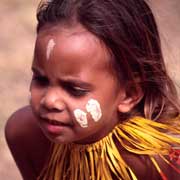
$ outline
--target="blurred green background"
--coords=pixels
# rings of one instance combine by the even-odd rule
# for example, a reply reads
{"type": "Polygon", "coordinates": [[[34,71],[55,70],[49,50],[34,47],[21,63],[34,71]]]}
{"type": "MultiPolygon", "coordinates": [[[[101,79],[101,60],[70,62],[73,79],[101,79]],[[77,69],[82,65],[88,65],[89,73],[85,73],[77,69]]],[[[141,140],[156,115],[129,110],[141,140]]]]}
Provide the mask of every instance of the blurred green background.
{"type": "MultiPolygon", "coordinates": [[[[5,0],[1,0],[0,3],[0,93],[1,97],[0,110],[1,114],[0,115],[0,179],[7,180],[20,180],[21,178],[5,142],[4,135],[4,126],[7,119],[15,110],[27,104],[28,104],[29,92],[29,84],[31,77],[31,72],[30,68],[33,55],[33,50],[35,38],[35,32],[36,22],[35,15],[38,2],[37,0],[30,0],[26,1],[22,0],[15,0],[11,1],[5,0]]],[[[176,83],[180,85],[180,0],[149,0],[150,5],[153,7],[153,11],[157,19],[161,36],[164,56],[170,73],[176,83]]]]}

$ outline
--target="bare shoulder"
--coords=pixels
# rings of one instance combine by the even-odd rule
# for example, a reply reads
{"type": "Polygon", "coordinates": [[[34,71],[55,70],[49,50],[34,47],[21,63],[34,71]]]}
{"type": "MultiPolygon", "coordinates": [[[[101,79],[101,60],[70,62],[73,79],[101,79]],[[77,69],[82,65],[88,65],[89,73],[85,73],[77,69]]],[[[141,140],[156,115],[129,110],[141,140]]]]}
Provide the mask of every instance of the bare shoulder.
{"type": "Polygon", "coordinates": [[[175,180],[179,180],[180,178],[180,165],[177,164],[179,163],[174,162],[169,159],[169,157],[166,157],[166,158],[172,165],[172,166],[170,165],[161,158],[158,156],[155,157],[155,158],[159,165],[163,173],[166,175],[167,179],[175,180]]]}
{"type": "MultiPolygon", "coordinates": [[[[126,154],[125,153],[124,157],[128,165],[132,168],[133,172],[137,175],[138,180],[145,180],[143,179],[150,180],[162,180],[162,172],[164,177],[165,176],[167,177],[164,179],[168,179],[175,180],[180,179],[180,174],[175,170],[167,163],[161,158],[158,156],[154,156],[154,158],[159,166],[161,171],[161,175],[160,174],[157,170],[149,157],[149,156],[142,155],[128,154],[130,153],[126,154]]],[[[179,168],[180,170],[180,167],[176,167],[179,168]]],[[[175,167],[175,164],[174,165],[175,167]]]]}
{"type": "Polygon", "coordinates": [[[44,136],[41,130],[38,126],[36,122],[36,118],[33,114],[29,105],[20,109],[14,113],[12,115],[8,120],[6,124],[5,131],[5,137],[11,152],[18,167],[24,179],[36,179],[37,176],[42,168],[44,163],[46,159],[47,154],[49,150],[50,144],[49,140],[44,136]]]}
{"type": "Polygon", "coordinates": [[[159,174],[153,165],[149,157],[145,155],[140,155],[128,152],[124,152],[126,153],[123,153],[123,157],[126,162],[131,168],[131,169],[135,174],[136,175],[138,180],[156,180],[161,180],[161,178],[159,174]]]}

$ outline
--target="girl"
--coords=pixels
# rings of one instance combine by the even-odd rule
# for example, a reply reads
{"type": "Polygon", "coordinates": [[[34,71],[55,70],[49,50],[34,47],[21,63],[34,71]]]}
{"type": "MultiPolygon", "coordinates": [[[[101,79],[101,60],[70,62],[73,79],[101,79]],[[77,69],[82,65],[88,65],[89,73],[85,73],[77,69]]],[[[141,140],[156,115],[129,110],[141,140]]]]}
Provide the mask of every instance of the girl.
{"type": "Polygon", "coordinates": [[[30,88],[31,94],[31,107],[25,107],[13,114],[7,123],[5,131],[8,144],[15,160],[21,172],[24,179],[63,180],[139,180],[180,179],[180,158],[179,154],[180,140],[178,136],[180,132],[179,119],[180,110],[177,99],[177,94],[173,83],[167,74],[161,51],[159,36],[152,12],[143,0],[52,0],[40,4],[37,14],[37,36],[32,67],[33,75],[30,88]]]}

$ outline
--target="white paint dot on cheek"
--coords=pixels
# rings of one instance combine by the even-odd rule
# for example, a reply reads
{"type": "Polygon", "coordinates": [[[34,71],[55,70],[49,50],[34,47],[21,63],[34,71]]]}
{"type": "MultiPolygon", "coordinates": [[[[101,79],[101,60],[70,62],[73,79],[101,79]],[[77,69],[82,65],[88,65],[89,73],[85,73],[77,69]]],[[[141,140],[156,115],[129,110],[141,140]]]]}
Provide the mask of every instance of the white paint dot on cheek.
{"type": "Polygon", "coordinates": [[[102,113],[100,105],[98,101],[94,99],[91,99],[87,102],[86,107],[87,112],[89,112],[90,113],[92,117],[95,122],[98,122],[102,116],[102,113]]]}
{"type": "Polygon", "coordinates": [[[53,52],[54,47],[56,44],[53,39],[50,39],[48,43],[47,48],[46,56],[47,60],[49,60],[52,50],[53,52]]]}
{"type": "Polygon", "coordinates": [[[80,126],[84,128],[88,127],[87,114],[83,111],[79,109],[75,109],[77,110],[74,110],[74,115],[76,119],[76,120],[80,125],[80,126]]]}

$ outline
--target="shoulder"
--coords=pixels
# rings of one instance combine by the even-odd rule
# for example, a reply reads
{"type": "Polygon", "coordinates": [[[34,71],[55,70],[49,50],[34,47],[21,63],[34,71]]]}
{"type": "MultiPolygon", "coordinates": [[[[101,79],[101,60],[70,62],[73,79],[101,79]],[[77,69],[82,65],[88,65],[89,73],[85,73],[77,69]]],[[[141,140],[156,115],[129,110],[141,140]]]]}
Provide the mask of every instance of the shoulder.
{"type": "MultiPolygon", "coordinates": [[[[145,180],[143,179],[150,180],[161,180],[163,179],[153,163],[148,155],[138,155],[130,153],[126,153],[124,156],[124,158],[127,163],[131,168],[136,175],[139,180],[145,180]]],[[[170,179],[174,180],[176,179],[180,179],[180,173],[179,173],[166,162],[161,158],[157,155],[153,157],[157,163],[160,169],[162,176],[166,176],[165,180],[166,179],[170,179]]],[[[173,164],[174,167],[178,169],[180,169],[180,166],[173,164]]]]}
{"type": "Polygon", "coordinates": [[[45,161],[47,154],[49,150],[50,144],[49,140],[44,136],[41,130],[38,126],[36,122],[36,118],[33,114],[29,105],[20,109],[11,115],[11,116],[8,120],[5,127],[5,134],[6,140],[11,152],[18,167],[19,168],[24,179],[35,179],[35,178],[39,173],[45,161]]]}
{"type": "Polygon", "coordinates": [[[138,154],[134,152],[131,152],[127,150],[123,147],[122,146],[119,141],[115,141],[117,147],[120,154],[125,162],[130,168],[134,173],[136,176],[138,180],[157,180],[161,180],[161,178],[159,174],[153,164],[149,156],[147,155],[138,154]]]}
{"type": "Polygon", "coordinates": [[[178,166],[178,163],[174,161],[174,162],[170,160],[171,159],[167,156],[165,157],[169,163],[164,161],[163,159],[158,156],[153,157],[155,158],[162,172],[166,175],[167,179],[177,180],[180,179],[180,163],[178,166]]]}
{"type": "Polygon", "coordinates": [[[150,180],[161,180],[161,178],[159,174],[152,163],[149,157],[150,156],[145,155],[141,155],[128,152],[124,153],[123,152],[123,157],[128,166],[129,166],[134,173],[137,177],[138,180],[145,180],[143,179],[150,180]]]}

